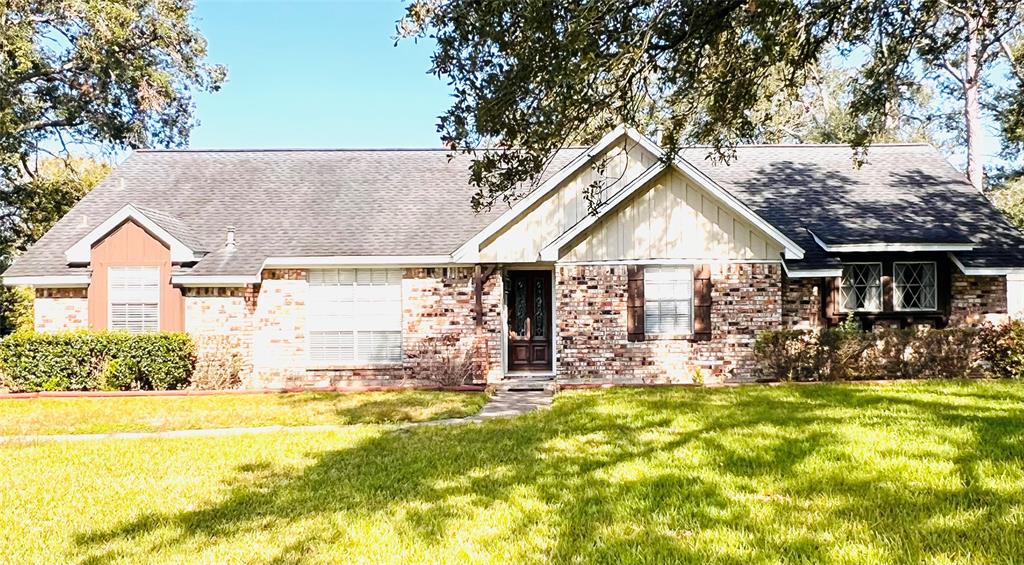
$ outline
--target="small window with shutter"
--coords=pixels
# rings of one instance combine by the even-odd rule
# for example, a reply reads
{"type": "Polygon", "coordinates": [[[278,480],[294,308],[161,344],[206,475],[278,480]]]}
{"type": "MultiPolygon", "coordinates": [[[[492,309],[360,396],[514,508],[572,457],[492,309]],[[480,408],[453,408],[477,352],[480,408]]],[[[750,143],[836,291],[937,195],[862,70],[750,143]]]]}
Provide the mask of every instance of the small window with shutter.
{"type": "Polygon", "coordinates": [[[307,303],[307,322],[309,329],[309,348],[311,361],[317,365],[400,362],[402,358],[401,320],[402,316],[401,293],[402,270],[390,269],[319,269],[309,271],[309,299],[307,303]]]}
{"type": "Polygon", "coordinates": [[[156,266],[120,266],[108,268],[108,326],[111,330],[135,333],[156,332],[159,328],[160,268],[156,266]]]}
{"type": "Polygon", "coordinates": [[[693,270],[689,267],[645,267],[644,272],[644,334],[649,335],[665,335],[670,336],[689,335],[693,333],[693,270]]]}

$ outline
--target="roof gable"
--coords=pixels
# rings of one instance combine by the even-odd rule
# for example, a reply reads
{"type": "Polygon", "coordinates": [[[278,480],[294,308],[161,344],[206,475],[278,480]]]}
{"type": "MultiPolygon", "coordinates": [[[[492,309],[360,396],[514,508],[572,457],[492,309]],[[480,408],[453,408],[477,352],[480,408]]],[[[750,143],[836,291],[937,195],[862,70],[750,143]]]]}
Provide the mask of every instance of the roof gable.
{"type": "Polygon", "coordinates": [[[147,214],[132,204],[126,204],[66,249],[64,253],[67,263],[78,264],[90,263],[92,247],[101,241],[127,221],[133,221],[170,249],[171,262],[184,263],[196,261],[202,253],[194,239],[188,236],[188,229],[183,223],[169,215],[151,211],[147,214]],[[182,236],[191,242],[182,241],[182,236]]]}

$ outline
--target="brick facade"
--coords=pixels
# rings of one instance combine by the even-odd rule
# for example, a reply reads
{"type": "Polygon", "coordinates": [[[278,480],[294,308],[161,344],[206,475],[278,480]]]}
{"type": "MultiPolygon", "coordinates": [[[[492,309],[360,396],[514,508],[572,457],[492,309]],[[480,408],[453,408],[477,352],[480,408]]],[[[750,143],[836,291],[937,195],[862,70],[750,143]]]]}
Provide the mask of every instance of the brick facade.
{"type": "Polygon", "coordinates": [[[782,295],[783,302],[782,311],[783,327],[795,329],[821,329],[824,325],[822,296],[823,278],[794,278],[784,277],[782,295]]]}
{"type": "MultiPolygon", "coordinates": [[[[472,363],[477,375],[492,382],[503,378],[504,289],[500,270],[491,273],[482,289],[482,323],[477,323],[473,268],[436,268],[405,268],[402,283],[403,307],[403,362],[364,366],[310,367],[306,343],[307,271],[302,269],[265,270],[262,283],[235,288],[186,288],[184,294],[186,331],[195,337],[199,356],[221,354],[226,342],[240,357],[243,387],[279,386],[333,386],[344,383],[373,384],[388,380],[424,381],[436,367],[439,347],[472,363]],[[444,335],[452,339],[442,345],[444,335]]],[[[713,264],[712,269],[712,340],[698,343],[684,339],[648,339],[642,342],[628,342],[626,320],[627,280],[626,265],[560,265],[555,268],[556,371],[562,381],[691,382],[698,368],[706,382],[748,379],[754,374],[753,343],[759,331],[784,327],[821,328],[821,279],[786,279],[779,264],[713,264]]],[[[950,324],[977,323],[1004,319],[1006,310],[1006,277],[971,277],[953,274],[950,324]]],[[[35,318],[37,331],[51,331],[88,327],[86,289],[40,289],[36,291],[35,318]]]]}
{"type": "Polygon", "coordinates": [[[998,323],[1007,320],[1007,281],[1005,276],[969,276],[958,273],[954,273],[952,277],[952,287],[950,325],[977,325],[985,322],[998,323]]]}
{"type": "Polygon", "coordinates": [[[502,288],[499,273],[492,274],[484,285],[483,298],[484,314],[482,326],[476,325],[473,268],[405,268],[402,284],[403,308],[403,361],[398,363],[313,367],[309,363],[306,342],[306,305],[309,289],[306,269],[266,270],[261,283],[243,288],[191,288],[186,293],[186,329],[196,339],[199,356],[221,345],[220,336],[229,335],[243,360],[243,387],[334,386],[345,383],[372,384],[400,379],[421,382],[428,378],[435,356],[427,354],[437,350],[436,337],[447,333],[458,337],[450,346],[470,360],[483,379],[496,380],[501,378],[501,330],[502,288]]]}
{"type": "MultiPolygon", "coordinates": [[[[987,322],[999,323],[1007,320],[1007,284],[1005,276],[971,276],[953,272],[951,285],[949,326],[976,325],[987,322]]],[[[816,329],[824,327],[821,290],[825,280],[821,278],[786,278],[783,283],[783,326],[796,329],[816,329]]],[[[899,328],[899,320],[878,320],[873,323],[873,328],[899,328]]]]}
{"type": "Polygon", "coordinates": [[[41,288],[35,290],[35,298],[33,303],[34,315],[34,324],[36,331],[45,332],[52,332],[68,330],[84,329],[88,327],[88,300],[85,288],[41,288]]]}
{"type": "Polygon", "coordinates": [[[556,301],[558,375],[562,380],[618,380],[640,382],[691,382],[698,367],[707,382],[751,378],[754,368],[752,346],[758,332],[780,327],[782,319],[782,266],[775,264],[728,264],[712,266],[712,339],[705,342],[693,342],[683,339],[651,339],[641,342],[627,341],[626,308],[626,265],[560,266],[556,269],[556,301]]]}

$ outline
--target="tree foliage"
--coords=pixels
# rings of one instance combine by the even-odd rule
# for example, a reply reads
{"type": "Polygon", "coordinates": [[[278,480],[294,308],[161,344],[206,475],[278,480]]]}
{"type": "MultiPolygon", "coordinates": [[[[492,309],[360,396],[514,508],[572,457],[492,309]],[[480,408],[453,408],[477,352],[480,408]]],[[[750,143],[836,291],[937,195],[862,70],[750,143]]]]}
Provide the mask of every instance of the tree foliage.
{"type": "Polygon", "coordinates": [[[182,144],[193,126],[193,93],[218,88],[226,76],[222,67],[205,63],[206,41],[190,23],[191,0],[5,0],[0,16],[0,171],[7,182],[16,182],[32,174],[30,162],[39,151],[54,151],[46,147],[65,149],[68,143],[85,143],[117,148],[182,144]]]}
{"type": "MultiPolygon", "coordinates": [[[[106,165],[71,157],[69,150],[87,145],[94,154],[154,145],[172,146],[185,144],[194,122],[194,93],[217,90],[225,79],[224,67],[206,63],[206,41],[190,21],[192,0],[5,0],[0,10],[0,268],[5,268],[17,254],[40,237],[109,171],[106,165]]],[[[9,332],[26,318],[24,292],[0,289],[0,332],[9,332]]]]}
{"type": "MultiPolygon", "coordinates": [[[[939,61],[954,58],[968,32],[965,19],[949,17],[951,7],[987,14],[985,25],[1018,33],[1022,9],[1018,0],[928,0],[910,3],[887,0],[574,0],[559,2],[541,0],[420,0],[412,2],[399,26],[400,37],[432,37],[437,43],[431,71],[450,80],[455,100],[438,125],[442,140],[455,150],[476,153],[471,168],[471,180],[480,188],[473,203],[482,208],[506,198],[518,183],[538,176],[555,150],[569,143],[590,141],[619,122],[634,126],[650,134],[662,132],[662,143],[670,154],[686,143],[709,144],[717,155],[727,158],[732,144],[763,140],[765,110],[797,101],[824,61],[835,53],[860,62],[849,85],[840,139],[863,146],[892,132],[904,105],[919,98],[922,77],[939,61]]],[[[1024,110],[1024,100],[1004,97],[1001,112],[1018,115],[1024,110]]],[[[993,58],[1002,50],[993,48],[986,52],[993,58]]]]}
{"type": "MultiPolygon", "coordinates": [[[[52,157],[33,165],[34,176],[26,181],[11,184],[7,190],[0,193],[0,268],[5,269],[16,256],[41,237],[85,195],[109,173],[111,168],[108,164],[83,157],[56,158],[52,157]]],[[[29,289],[0,286],[0,336],[19,329],[30,329],[33,325],[33,292],[29,289]]]]}

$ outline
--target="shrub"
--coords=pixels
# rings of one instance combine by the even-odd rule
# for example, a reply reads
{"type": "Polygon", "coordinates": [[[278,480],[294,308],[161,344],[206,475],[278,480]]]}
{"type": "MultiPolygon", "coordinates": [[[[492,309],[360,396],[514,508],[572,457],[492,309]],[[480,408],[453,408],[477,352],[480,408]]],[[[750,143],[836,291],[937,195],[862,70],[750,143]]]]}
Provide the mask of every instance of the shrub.
{"type": "Polygon", "coordinates": [[[0,365],[4,387],[19,391],[60,390],[130,390],[134,389],[161,390],[185,388],[189,384],[194,364],[194,346],[191,338],[182,333],[129,334],[124,332],[96,332],[76,331],[50,334],[16,333],[0,340],[0,365]]]}
{"type": "Polygon", "coordinates": [[[764,376],[781,381],[800,380],[807,380],[811,378],[815,361],[813,357],[814,348],[810,346],[809,341],[815,338],[813,332],[797,330],[780,330],[764,332],[758,335],[754,345],[754,352],[764,376]]]}
{"type": "Polygon", "coordinates": [[[234,336],[222,335],[202,336],[196,343],[196,361],[191,383],[194,388],[210,390],[220,390],[238,387],[241,383],[241,374],[243,366],[243,359],[237,348],[237,340],[234,336]]]}
{"type": "MultiPolygon", "coordinates": [[[[787,330],[764,332],[758,336],[753,350],[764,375],[781,380],[843,380],[866,379],[946,378],[970,376],[978,367],[982,358],[980,332],[972,327],[938,330],[881,330],[868,333],[858,331],[845,324],[841,327],[816,332],[787,330]]],[[[1024,363],[1024,354],[1019,358],[1024,363]]]]}
{"type": "Polygon", "coordinates": [[[422,362],[427,379],[441,386],[457,386],[472,383],[481,372],[477,362],[473,362],[475,343],[464,344],[457,333],[445,333],[439,335],[427,337],[421,341],[419,348],[418,355],[422,362]]]}
{"type": "Polygon", "coordinates": [[[979,339],[981,357],[988,369],[994,376],[1004,378],[1019,378],[1024,377],[1024,321],[1018,320],[1012,320],[999,326],[987,325],[981,329],[979,339]]]}

